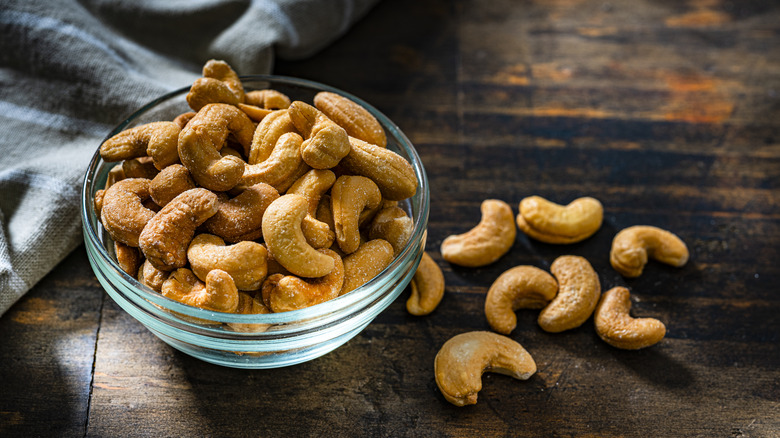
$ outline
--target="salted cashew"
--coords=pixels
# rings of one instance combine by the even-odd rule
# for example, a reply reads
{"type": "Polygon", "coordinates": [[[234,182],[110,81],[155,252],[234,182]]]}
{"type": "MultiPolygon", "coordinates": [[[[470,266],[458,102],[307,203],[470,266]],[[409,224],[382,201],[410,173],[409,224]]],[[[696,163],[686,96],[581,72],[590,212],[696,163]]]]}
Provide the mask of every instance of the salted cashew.
{"type": "Polygon", "coordinates": [[[219,152],[226,143],[228,135],[232,134],[236,141],[248,151],[254,131],[254,126],[251,120],[242,112],[233,106],[222,104],[208,104],[202,108],[190,122],[182,130],[179,136],[178,149],[182,164],[189,170],[194,180],[202,187],[216,191],[225,191],[234,187],[241,179],[244,173],[245,163],[239,158],[232,156],[222,156],[219,152]]]}
{"type": "Polygon", "coordinates": [[[381,125],[373,115],[361,105],[343,96],[330,92],[323,91],[316,94],[313,100],[315,107],[336,123],[345,129],[348,135],[381,147],[386,147],[387,142],[386,135],[381,125]]]}
{"type": "Polygon", "coordinates": [[[512,209],[508,204],[500,200],[489,199],[482,202],[481,207],[482,218],[478,225],[464,234],[447,236],[441,244],[441,254],[446,261],[462,266],[471,267],[478,267],[487,265],[494,262],[510,250],[516,238],[516,229],[512,209]]]}
{"type": "Polygon", "coordinates": [[[100,146],[100,155],[106,161],[112,162],[130,159],[148,155],[152,158],[158,170],[179,161],[177,148],[180,129],[178,123],[161,121],[142,125],[120,132],[107,140],[100,146]]]}
{"type": "Polygon", "coordinates": [[[342,158],[348,154],[351,148],[347,133],[343,128],[331,120],[315,107],[301,101],[293,101],[288,110],[292,121],[296,128],[303,136],[305,140],[301,146],[302,159],[314,169],[328,169],[337,165],[342,158]]]}
{"type": "Polygon", "coordinates": [[[301,221],[301,230],[307,242],[315,249],[324,248],[328,248],[332,246],[335,240],[335,233],[328,224],[317,219],[313,216],[307,213],[301,221]]]}
{"type": "Polygon", "coordinates": [[[311,169],[299,179],[294,182],[286,192],[288,194],[297,194],[308,198],[308,213],[315,217],[318,204],[322,196],[332,187],[336,180],[335,174],[331,170],[317,169],[311,169]]]}
{"type": "Polygon", "coordinates": [[[125,178],[139,178],[152,179],[160,172],[155,166],[151,158],[152,157],[144,156],[126,160],[122,163],[122,167],[125,178]]]}
{"type": "Polygon", "coordinates": [[[185,304],[212,311],[232,313],[237,309],[239,300],[238,291],[230,275],[222,270],[212,270],[206,278],[205,283],[200,281],[190,269],[180,268],[171,273],[162,285],[161,294],[166,297],[185,304]]]}
{"type": "Polygon", "coordinates": [[[163,284],[170,274],[170,272],[161,270],[154,267],[148,260],[144,260],[138,270],[137,277],[138,281],[143,284],[160,293],[163,284]]]}
{"type": "Polygon", "coordinates": [[[533,266],[522,265],[511,268],[500,275],[489,288],[485,303],[485,314],[491,328],[497,332],[507,335],[513,331],[517,324],[516,310],[525,308],[532,309],[541,309],[548,305],[558,293],[558,284],[553,276],[543,270],[533,266]]]}
{"type": "Polygon", "coordinates": [[[218,206],[217,195],[203,188],[195,188],[182,193],[175,198],[159,211],[145,226],[139,237],[139,245],[147,260],[159,269],[170,271],[185,266],[187,261],[187,249],[194,235],[196,228],[217,212],[218,206]]]}
{"type": "Polygon", "coordinates": [[[245,187],[262,182],[271,185],[281,193],[285,191],[299,178],[309,170],[308,165],[302,160],[300,150],[303,139],[298,133],[289,132],[280,136],[270,156],[263,161],[256,164],[249,164],[245,168],[239,187],[245,187]]]}
{"type": "Polygon", "coordinates": [[[244,241],[231,245],[226,245],[224,240],[217,236],[209,234],[199,234],[193,238],[187,250],[187,258],[190,263],[191,269],[199,279],[204,280],[211,270],[218,269],[225,271],[232,277],[238,290],[248,291],[259,290],[267,273],[267,250],[260,243],[249,241],[244,241]]]}
{"type": "Polygon", "coordinates": [[[308,203],[305,197],[293,194],[288,194],[276,199],[266,210],[263,217],[262,226],[263,235],[268,249],[273,258],[293,274],[303,277],[323,277],[334,270],[333,258],[313,248],[306,240],[301,229],[301,222],[307,214],[308,203]]]}
{"type": "Polygon", "coordinates": [[[271,155],[281,136],[288,133],[297,133],[296,129],[287,109],[274,111],[263,118],[254,132],[247,160],[248,164],[255,164],[260,163],[268,159],[271,155]]]}
{"type": "Polygon", "coordinates": [[[231,68],[229,64],[221,60],[209,59],[202,69],[202,73],[203,77],[216,79],[222,81],[231,90],[238,100],[238,102],[245,102],[245,92],[241,81],[237,73],[231,68]]]}
{"type": "Polygon", "coordinates": [[[173,122],[177,124],[180,128],[181,129],[183,129],[186,125],[196,114],[197,113],[193,111],[190,111],[180,114],[173,119],[173,122]]]}
{"type": "Polygon", "coordinates": [[[305,279],[292,275],[285,276],[277,274],[268,277],[264,283],[262,293],[270,309],[274,312],[282,312],[296,310],[312,306],[338,297],[344,283],[344,266],[340,256],[333,251],[324,248],[316,251],[332,260],[333,268],[327,275],[317,278],[305,279]]]}
{"type": "Polygon", "coordinates": [[[261,122],[265,117],[274,111],[247,104],[240,103],[236,106],[245,113],[252,121],[257,122],[261,122]]]}
{"type": "Polygon", "coordinates": [[[659,320],[652,318],[632,318],[629,314],[631,307],[630,292],[626,288],[618,286],[606,291],[603,295],[596,309],[594,316],[595,329],[600,338],[614,347],[633,350],[648,347],[657,343],[665,336],[666,330],[665,325],[659,320]]]}
{"type": "Polygon", "coordinates": [[[139,237],[142,231],[149,221],[155,216],[155,212],[145,207],[142,202],[148,198],[150,181],[146,179],[134,178],[119,181],[106,190],[103,197],[101,212],[101,222],[113,240],[135,247],[139,247],[139,237]]]}
{"type": "Polygon", "coordinates": [[[613,268],[625,277],[636,277],[640,276],[649,258],[677,267],[681,267],[685,265],[690,257],[686,244],[676,235],[668,231],[653,226],[639,225],[623,229],[613,239],[610,255],[610,261],[613,268]]]}
{"type": "Polygon", "coordinates": [[[201,77],[195,80],[191,86],[186,98],[188,104],[193,110],[198,111],[207,105],[216,103],[236,106],[240,103],[239,99],[227,84],[217,79],[201,77]]]}
{"type": "Polygon", "coordinates": [[[423,252],[422,258],[414,275],[410,283],[411,289],[411,294],[406,303],[407,310],[411,315],[422,316],[427,315],[433,312],[439,304],[443,297],[445,289],[445,281],[442,271],[433,259],[428,253],[423,252]]]}
{"type": "Polygon", "coordinates": [[[104,197],[106,190],[119,181],[125,179],[124,171],[121,164],[117,164],[110,169],[107,175],[107,178],[103,189],[97,190],[95,194],[94,201],[95,211],[100,218],[104,197]]]}
{"type": "Polygon", "coordinates": [[[379,189],[373,181],[366,177],[343,175],[337,179],[331,190],[331,205],[337,242],[340,248],[344,253],[348,254],[357,250],[360,244],[360,234],[359,230],[360,216],[364,211],[378,208],[381,202],[381,194],[379,189]]]}
{"type": "Polygon", "coordinates": [[[226,195],[220,199],[218,211],[203,224],[210,234],[214,234],[230,242],[259,239],[262,235],[262,220],[264,212],[273,201],[279,198],[279,193],[271,186],[264,183],[258,183],[247,188],[238,195],[228,200],[226,195]]]}
{"type": "Polygon", "coordinates": [[[476,404],[478,393],[482,388],[481,376],[485,372],[493,372],[507,375],[520,380],[527,380],[536,372],[537,368],[532,356],[517,342],[505,336],[486,331],[475,331],[459,334],[450,339],[441,347],[434,360],[434,370],[436,383],[446,400],[457,406],[476,404]]]}
{"type": "MultiPolygon", "coordinates": [[[[235,313],[240,314],[268,314],[273,312],[257,297],[244,292],[239,291],[239,301],[235,313]]],[[[272,326],[271,324],[257,323],[227,323],[228,327],[237,332],[252,333],[259,333],[267,331],[272,326]]]]}
{"type": "Polygon", "coordinates": [[[406,245],[413,231],[414,225],[413,221],[402,208],[395,206],[391,206],[379,210],[372,220],[368,229],[368,235],[369,239],[375,239],[380,238],[389,242],[393,247],[395,256],[399,255],[406,245]]]}
{"type": "Polygon", "coordinates": [[[257,106],[261,108],[275,110],[288,108],[291,103],[291,99],[283,93],[272,89],[265,89],[261,90],[255,90],[247,92],[245,96],[245,103],[257,106]]]}
{"type": "Polygon", "coordinates": [[[393,260],[393,251],[392,247],[388,242],[381,239],[375,239],[362,244],[356,251],[343,258],[344,272],[344,283],[339,295],[343,295],[363,285],[383,271],[393,260]]]}
{"type": "Polygon", "coordinates": [[[137,271],[143,260],[142,256],[137,247],[132,247],[117,241],[114,241],[115,252],[117,263],[123,271],[132,276],[136,275],[137,271]]]}
{"type": "Polygon", "coordinates": [[[182,164],[175,164],[167,167],[160,171],[152,180],[150,186],[150,194],[155,203],[162,207],[164,206],[177,196],[185,191],[196,187],[194,182],[191,177],[189,171],[182,164]]]}
{"type": "Polygon", "coordinates": [[[348,154],[338,164],[351,173],[367,177],[374,181],[379,188],[384,199],[398,201],[411,197],[416,193],[418,181],[411,164],[400,155],[388,149],[365,142],[350,136],[349,140],[351,148],[348,154]]]}
{"type": "Polygon", "coordinates": [[[551,202],[539,196],[531,196],[523,199],[519,206],[519,213],[516,218],[518,227],[527,235],[532,238],[544,242],[554,244],[567,244],[579,242],[593,235],[601,226],[603,219],[603,207],[597,199],[590,197],[581,197],[564,206],[551,202]]]}
{"type": "Polygon", "coordinates": [[[578,256],[564,255],[555,259],[550,268],[558,283],[558,293],[555,297],[540,313],[537,321],[540,327],[547,332],[556,333],[575,328],[584,323],[592,314],[599,300],[601,293],[601,288],[598,275],[586,259],[578,256]]]}

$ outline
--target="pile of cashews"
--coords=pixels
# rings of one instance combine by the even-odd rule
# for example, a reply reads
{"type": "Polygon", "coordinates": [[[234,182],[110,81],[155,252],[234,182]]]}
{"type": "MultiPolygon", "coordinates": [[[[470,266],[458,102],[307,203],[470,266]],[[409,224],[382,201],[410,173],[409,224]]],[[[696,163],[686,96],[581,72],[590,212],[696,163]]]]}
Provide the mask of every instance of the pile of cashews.
{"type": "MultiPolygon", "coordinates": [[[[586,258],[573,255],[562,255],[552,262],[549,273],[542,269],[527,265],[516,266],[502,273],[493,283],[487,292],[484,309],[488,324],[494,332],[482,331],[463,333],[447,341],[436,356],[434,366],[435,380],[445,399],[458,406],[475,404],[481,385],[481,375],[487,371],[499,372],[524,381],[537,371],[533,358],[520,344],[507,337],[517,326],[515,311],[519,309],[541,309],[537,321],[545,332],[558,333],[579,327],[593,315],[595,330],[600,338],[614,347],[624,349],[640,349],[656,344],[665,336],[666,330],[664,323],[652,318],[634,318],[630,316],[631,301],[628,289],[618,286],[602,293],[598,275],[586,258]]],[[[520,201],[519,214],[515,217],[510,206],[502,200],[489,199],[482,202],[481,209],[482,217],[480,223],[464,234],[448,236],[441,244],[441,255],[447,262],[466,267],[479,267],[493,263],[509,251],[516,238],[515,225],[532,239],[553,244],[569,244],[579,242],[593,235],[602,226],[603,208],[599,201],[590,197],[582,197],[565,206],[554,203],[538,196],[530,196],[520,201]]],[[[685,243],[673,233],[653,226],[639,225],[621,230],[613,239],[610,257],[611,266],[624,277],[639,277],[649,258],[677,267],[685,265],[690,255],[685,243]]]]}

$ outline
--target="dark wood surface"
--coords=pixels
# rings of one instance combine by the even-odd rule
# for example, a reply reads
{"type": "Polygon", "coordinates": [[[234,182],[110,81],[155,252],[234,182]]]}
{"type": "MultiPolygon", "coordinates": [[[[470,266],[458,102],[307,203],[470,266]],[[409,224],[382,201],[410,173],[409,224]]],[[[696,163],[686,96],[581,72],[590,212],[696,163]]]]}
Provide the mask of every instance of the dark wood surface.
{"type": "Polygon", "coordinates": [[[89,266],[83,247],[75,251],[0,319],[0,436],[423,436],[780,437],[780,68],[780,4],[767,1],[638,1],[384,0],[336,43],[307,60],[277,62],[275,73],[322,81],[362,97],[392,118],[414,142],[426,166],[432,193],[428,249],[444,271],[448,289],[440,307],[429,317],[413,317],[405,311],[406,292],[351,342],[320,359],[288,368],[252,371],[223,368],[196,360],[165,345],[124,312],[102,291],[89,266]],[[458,409],[444,400],[433,381],[433,358],[444,341],[464,331],[489,329],[482,309],[487,288],[502,271],[523,263],[545,268],[563,253],[585,256],[598,272],[604,289],[621,284],[632,289],[635,315],[655,317],[667,324],[668,334],[660,344],[641,351],[621,351],[599,340],[591,323],[561,334],[546,334],[535,323],[536,311],[518,311],[519,328],[510,336],[524,345],[537,361],[538,371],[528,382],[485,373],[477,405],[458,409]],[[544,245],[519,234],[512,250],[495,264],[478,270],[449,266],[437,252],[442,239],[477,224],[482,199],[501,198],[513,206],[534,193],[563,204],[585,194],[600,199],[605,207],[605,224],[590,240],[567,246],[544,245]],[[675,232],[689,245],[692,260],[681,270],[651,262],[642,278],[626,281],[608,265],[610,241],[618,230],[636,224],[655,225],[675,232]]]}

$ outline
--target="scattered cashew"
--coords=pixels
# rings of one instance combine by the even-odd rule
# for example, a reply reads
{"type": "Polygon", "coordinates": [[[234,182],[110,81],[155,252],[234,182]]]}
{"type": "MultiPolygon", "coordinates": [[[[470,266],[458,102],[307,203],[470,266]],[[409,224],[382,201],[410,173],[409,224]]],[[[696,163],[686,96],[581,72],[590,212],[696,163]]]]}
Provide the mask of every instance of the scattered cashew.
{"type": "Polygon", "coordinates": [[[525,308],[532,309],[542,309],[555,297],[558,290],[558,284],[552,275],[543,270],[533,266],[523,265],[511,268],[500,275],[489,288],[485,303],[485,314],[491,328],[497,332],[507,335],[513,331],[517,324],[516,310],[525,308]]]}
{"type": "Polygon", "coordinates": [[[398,256],[405,247],[413,231],[414,225],[412,220],[402,208],[395,206],[380,209],[372,220],[368,230],[368,235],[369,239],[375,239],[380,238],[388,241],[393,247],[395,256],[398,256]]]}
{"type": "Polygon", "coordinates": [[[603,207],[597,199],[589,197],[578,198],[566,206],[559,205],[538,196],[525,197],[520,203],[516,220],[519,228],[530,237],[543,242],[554,244],[567,244],[579,242],[591,236],[600,228],[603,218],[603,207]]]}
{"type": "MultiPolygon", "coordinates": [[[[239,295],[238,306],[234,313],[241,314],[268,314],[273,312],[259,299],[239,290],[239,295]]],[[[230,328],[237,332],[252,333],[259,333],[267,331],[271,326],[271,324],[255,323],[226,323],[230,328]]]]}
{"type": "Polygon", "coordinates": [[[130,159],[148,155],[152,158],[158,170],[179,161],[177,147],[180,130],[179,125],[173,122],[162,121],[145,124],[123,131],[106,140],[100,147],[100,155],[106,161],[112,162],[130,159]]]}
{"type": "Polygon", "coordinates": [[[147,260],[145,260],[140,267],[137,274],[137,278],[139,282],[160,293],[163,283],[169,277],[170,272],[157,269],[147,260]]]}
{"type": "Polygon", "coordinates": [[[199,234],[193,238],[187,250],[187,256],[192,270],[199,279],[204,280],[211,270],[218,269],[225,271],[232,277],[238,289],[248,291],[259,290],[266,276],[267,270],[267,250],[260,243],[249,241],[243,241],[226,247],[224,240],[217,236],[206,234],[199,234]]]}
{"type": "Polygon", "coordinates": [[[301,146],[301,157],[311,167],[317,169],[328,169],[335,166],[349,153],[351,148],[349,139],[345,129],[334,122],[313,106],[300,101],[294,101],[288,109],[292,122],[305,139],[301,146]]]}
{"type": "Polygon", "coordinates": [[[190,176],[189,171],[182,164],[174,164],[165,168],[157,174],[151,182],[150,187],[150,193],[152,200],[160,206],[164,206],[177,196],[185,191],[196,187],[194,182],[190,176]]]}
{"type": "Polygon", "coordinates": [[[209,233],[214,234],[230,242],[236,242],[244,240],[256,240],[262,236],[262,220],[264,212],[273,201],[279,198],[279,193],[270,185],[263,183],[259,183],[249,187],[232,199],[220,199],[217,213],[207,220],[204,224],[209,233]]]}
{"type": "Polygon", "coordinates": [[[237,309],[239,300],[237,288],[229,274],[220,270],[212,270],[206,278],[205,284],[196,277],[193,272],[185,268],[179,268],[171,273],[167,280],[162,284],[161,295],[185,304],[208,310],[231,313],[237,309]]]}
{"type": "Polygon", "coordinates": [[[333,267],[330,273],[322,277],[310,279],[303,279],[293,275],[284,276],[277,274],[268,278],[263,286],[262,294],[267,297],[268,307],[274,312],[282,312],[296,310],[312,306],[338,297],[344,283],[344,266],[342,260],[335,252],[328,249],[319,249],[318,253],[332,260],[333,267]]]}
{"type": "Polygon", "coordinates": [[[343,295],[363,285],[383,271],[393,261],[393,251],[392,247],[388,242],[381,239],[375,239],[367,242],[363,244],[354,252],[343,258],[344,272],[344,283],[339,295],[343,295]]]}
{"type": "Polygon", "coordinates": [[[689,253],[686,245],[679,237],[668,231],[652,226],[639,225],[623,229],[613,239],[610,255],[610,261],[613,268],[625,277],[636,277],[640,276],[649,257],[666,264],[678,267],[684,266],[689,258],[689,253]]]}
{"type": "Polygon", "coordinates": [[[586,259],[578,256],[565,255],[555,259],[550,268],[552,273],[558,281],[558,294],[540,313],[538,319],[539,326],[547,332],[556,333],[575,328],[584,323],[590,316],[598,303],[601,293],[601,288],[598,275],[586,259]]]}
{"type": "Polygon", "coordinates": [[[103,197],[101,212],[101,222],[113,240],[135,247],[139,247],[139,237],[146,224],[155,216],[155,212],[145,207],[142,202],[149,197],[149,189],[150,181],[146,179],[124,179],[116,183],[106,190],[103,197]]]}
{"type": "Polygon", "coordinates": [[[536,372],[537,368],[532,356],[517,342],[507,337],[487,331],[474,331],[460,334],[450,339],[441,347],[434,360],[434,370],[436,383],[446,400],[457,406],[476,404],[478,393],[482,388],[481,376],[485,372],[492,372],[504,374],[520,380],[527,380],[536,372]]]}
{"type": "Polygon", "coordinates": [[[595,329],[600,338],[614,347],[633,350],[648,347],[657,343],[665,336],[666,330],[665,325],[659,320],[652,318],[632,318],[629,314],[631,307],[630,292],[625,287],[614,287],[604,293],[596,309],[594,316],[595,329]]]}
{"type": "Polygon", "coordinates": [[[387,141],[385,132],[374,116],[362,106],[351,100],[335,93],[322,91],[316,94],[313,100],[315,107],[336,123],[345,129],[348,135],[372,144],[382,147],[386,147],[387,141]]]}
{"type": "Polygon", "coordinates": [[[350,136],[351,151],[338,163],[349,172],[367,177],[374,181],[379,188],[384,199],[398,201],[411,197],[416,193],[418,181],[411,164],[398,154],[388,149],[365,142],[350,136]]]}
{"type": "Polygon", "coordinates": [[[494,262],[510,250],[516,238],[516,229],[511,207],[503,201],[489,199],[482,202],[481,207],[482,218],[478,225],[466,233],[458,235],[452,235],[444,239],[441,245],[441,253],[444,259],[451,263],[468,267],[478,267],[487,265],[494,262]]]}
{"type": "Polygon", "coordinates": [[[261,90],[255,90],[247,92],[245,96],[245,103],[257,106],[261,108],[275,110],[288,108],[291,103],[291,99],[285,94],[273,89],[265,89],[261,90]]]}
{"type": "Polygon", "coordinates": [[[433,259],[429,254],[424,251],[420,263],[410,283],[411,289],[411,294],[406,303],[407,310],[411,315],[422,316],[427,315],[433,312],[439,304],[443,297],[445,289],[445,281],[442,271],[433,259]]]}
{"type": "Polygon", "coordinates": [[[338,178],[331,189],[331,206],[333,215],[336,237],[339,247],[344,253],[348,254],[357,250],[360,244],[359,222],[361,213],[365,210],[378,208],[381,202],[381,194],[379,189],[373,181],[366,177],[345,175],[338,178]]]}

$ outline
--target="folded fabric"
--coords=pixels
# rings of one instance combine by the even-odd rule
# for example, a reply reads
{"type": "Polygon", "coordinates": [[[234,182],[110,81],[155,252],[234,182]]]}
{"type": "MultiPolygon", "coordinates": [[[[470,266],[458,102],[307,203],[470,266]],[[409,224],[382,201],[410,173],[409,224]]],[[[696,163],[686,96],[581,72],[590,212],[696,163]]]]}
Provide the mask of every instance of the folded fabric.
{"type": "Polygon", "coordinates": [[[274,56],[294,59],[309,56],[334,41],[379,0],[320,1],[316,0],[184,0],[132,2],[120,0],[5,0],[0,15],[0,316],[82,241],[79,211],[80,184],[90,159],[112,127],[142,105],[163,93],[189,85],[199,75],[202,65],[211,58],[226,60],[240,74],[271,73],[274,56]]]}

